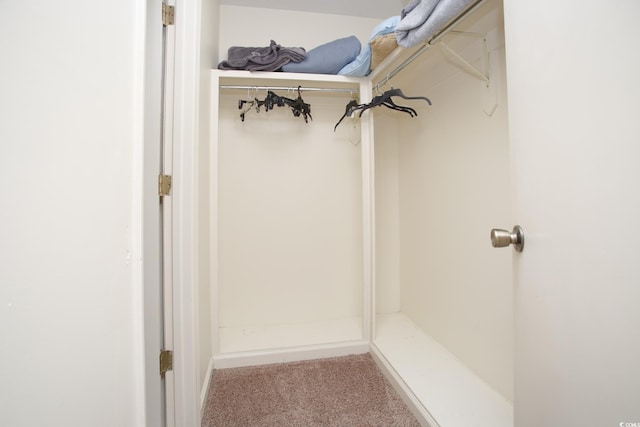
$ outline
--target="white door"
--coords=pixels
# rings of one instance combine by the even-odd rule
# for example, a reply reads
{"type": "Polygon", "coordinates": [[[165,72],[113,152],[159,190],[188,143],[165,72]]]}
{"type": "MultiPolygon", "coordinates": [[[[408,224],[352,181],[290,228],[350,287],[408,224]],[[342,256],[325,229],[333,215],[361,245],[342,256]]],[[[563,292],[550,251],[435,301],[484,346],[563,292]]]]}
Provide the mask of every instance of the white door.
{"type": "Polygon", "coordinates": [[[575,0],[545,0],[528,2],[505,0],[505,13],[510,125],[515,196],[515,219],[525,230],[524,252],[514,255],[515,279],[515,426],[615,426],[640,425],[640,232],[640,113],[640,2],[629,0],[602,2],[575,0]]]}

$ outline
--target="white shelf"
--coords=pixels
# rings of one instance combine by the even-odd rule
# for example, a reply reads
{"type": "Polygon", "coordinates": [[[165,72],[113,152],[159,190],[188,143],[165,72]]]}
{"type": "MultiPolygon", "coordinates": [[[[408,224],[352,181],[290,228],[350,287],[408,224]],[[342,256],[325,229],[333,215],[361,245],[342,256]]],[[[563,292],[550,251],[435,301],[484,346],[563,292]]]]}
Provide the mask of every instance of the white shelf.
{"type": "Polygon", "coordinates": [[[400,313],[381,315],[376,316],[376,333],[374,344],[386,360],[441,427],[513,427],[513,404],[494,390],[446,349],[418,327],[407,317],[400,313]]]}
{"type": "Polygon", "coordinates": [[[250,80],[253,82],[267,81],[272,83],[278,81],[311,82],[318,84],[326,83],[343,84],[353,87],[358,87],[367,78],[352,77],[339,75],[321,74],[299,73],[273,72],[233,70],[212,70],[212,75],[218,77],[221,81],[234,80],[250,80]]]}

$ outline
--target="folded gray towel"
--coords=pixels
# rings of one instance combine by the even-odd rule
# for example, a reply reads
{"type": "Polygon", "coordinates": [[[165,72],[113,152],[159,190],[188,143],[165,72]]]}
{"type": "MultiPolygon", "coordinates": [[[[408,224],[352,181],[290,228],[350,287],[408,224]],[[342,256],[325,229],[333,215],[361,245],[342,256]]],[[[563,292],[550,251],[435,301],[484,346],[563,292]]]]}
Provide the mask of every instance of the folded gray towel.
{"type": "Polygon", "coordinates": [[[261,71],[276,71],[289,62],[301,62],[306,56],[305,48],[297,47],[288,48],[279,46],[275,41],[271,40],[269,47],[242,47],[234,46],[228,49],[228,59],[219,63],[218,68],[222,70],[238,70],[261,71]]]}
{"type": "Polygon", "coordinates": [[[472,0],[415,0],[402,10],[402,18],[396,27],[396,39],[399,45],[405,47],[410,47],[423,42],[427,41],[446,25],[450,21],[463,11],[472,0]]]}

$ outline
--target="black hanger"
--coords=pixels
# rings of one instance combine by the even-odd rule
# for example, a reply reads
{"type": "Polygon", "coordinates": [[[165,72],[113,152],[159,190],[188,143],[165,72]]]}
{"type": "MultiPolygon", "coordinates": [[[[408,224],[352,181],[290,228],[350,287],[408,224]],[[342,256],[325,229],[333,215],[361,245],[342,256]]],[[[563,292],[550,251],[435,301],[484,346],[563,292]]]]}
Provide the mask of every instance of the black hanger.
{"type": "MultiPolygon", "coordinates": [[[[387,100],[383,101],[381,105],[383,105],[391,109],[403,112],[408,114],[412,117],[414,117],[418,115],[415,109],[405,106],[400,106],[394,103],[392,99],[390,98],[387,100]]],[[[361,112],[360,116],[362,114],[362,110],[361,112]]]]}
{"type": "Polygon", "coordinates": [[[241,109],[245,108],[240,115],[242,121],[244,121],[246,112],[255,107],[257,112],[259,112],[261,107],[264,107],[266,111],[272,110],[275,106],[280,107],[288,106],[295,117],[303,117],[306,123],[312,118],[311,113],[311,108],[310,104],[305,103],[301,95],[301,85],[298,88],[298,97],[295,99],[284,97],[278,95],[272,91],[268,91],[265,99],[261,101],[256,98],[250,101],[244,100],[238,100],[238,108],[241,109]]]}
{"type": "Polygon", "coordinates": [[[413,96],[407,96],[403,93],[401,89],[395,89],[391,89],[386,91],[383,95],[389,98],[395,96],[402,97],[400,98],[407,99],[420,99],[424,100],[430,105],[432,105],[431,101],[426,97],[420,96],[411,97],[413,96]]]}
{"type": "Polygon", "coordinates": [[[245,109],[241,112],[240,116],[242,121],[244,122],[246,113],[255,107],[257,112],[261,111],[260,110],[260,105],[261,107],[260,101],[256,98],[253,99],[255,100],[239,100],[238,103],[238,109],[245,109]]]}
{"type": "Polygon", "coordinates": [[[275,106],[284,106],[285,104],[281,97],[269,90],[264,100],[259,100],[257,97],[252,100],[242,100],[242,99],[238,101],[238,108],[243,110],[240,115],[242,121],[244,121],[246,113],[254,108],[258,114],[263,106],[266,111],[272,110],[275,106]]]}
{"type": "Polygon", "coordinates": [[[426,101],[430,105],[432,105],[431,101],[427,98],[422,96],[410,97],[404,94],[401,89],[391,89],[386,91],[382,94],[374,97],[370,103],[362,106],[359,116],[360,118],[364,111],[368,109],[382,105],[392,109],[410,114],[412,117],[417,116],[417,112],[412,108],[398,105],[393,101],[392,97],[397,96],[406,99],[421,99],[426,101]]]}
{"type": "Polygon", "coordinates": [[[355,107],[359,106],[358,102],[354,99],[353,99],[346,105],[345,109],[345,113],[343,115],[339,120],[334,127],[334,132],[335,132],[339,124],[342,122],[345,117],[349,116],[355,111],[355,107]]]}
{"type": "Polygon", "coordinates": [[[285,97],[281,97],[282,101],[288,106],[289,106],[294,116],[297,117],[302,116],[307,124],[308,122],[308,118],[312,119],[311,112],[311,108],[310,104],[305,103],[301,96],[301,86],[298,86],[298,97],[294,100],[285,97]]]}
{"type": "Polygon", "coordinates": [[[371,102],[364,104],[357,104],[356,100],[352,100],[345,106],[345,112],[333,129],[336,130],[338,125],[342,122],[344,118],[360,110],[359,117],[361,117],[364,111],[381,105],[391,109],[409,114],[412,118],[418,115],[416,110],[410,107],[398,105],[393,101],[393,97],[396,96],[405,99],[418,99],[425,100],[430,105],[432,105],[431,101],[427,98],[422,96],[406,96],[401,89],[392,89],[386,91],[382,94],[372,98],[371,102]]]}
{"type": "Polygon", "coordinates": [[[285,105],[283,98],[276,94],[272,91],[268,91],[267,95],[264,101],[263,100],[263,104],[265,107],[266,111],[272,110],[275,106],[281,107],[285,105]]]}

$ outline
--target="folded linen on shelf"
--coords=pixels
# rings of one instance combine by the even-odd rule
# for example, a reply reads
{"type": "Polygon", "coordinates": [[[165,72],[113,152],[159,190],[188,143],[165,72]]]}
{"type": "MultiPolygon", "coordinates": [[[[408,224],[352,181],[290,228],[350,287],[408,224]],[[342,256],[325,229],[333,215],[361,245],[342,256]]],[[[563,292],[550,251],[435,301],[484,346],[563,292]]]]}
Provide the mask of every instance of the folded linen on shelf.
{"type": "Polygon", "coordinates": [[[225,70],[271,71],[275,71],[279,70],[286,64],[293,62],[301,62],[307,55],[306,50],[301,47],[283,47],[271,40],[269,47],[245,47],[233,46],[228,49],[228,59],[219,63],[218,69],[225,70]]]}
{"type": "Polygon", "coordinates": [[[440,30],[450,21],[463,11],[473,0],[414,0],[402,10],[401,19],[395,29],[396,39],[399,45],[403,47],[410,47],[429,40],[434,35],[440,30]]]}
{"type": "Polygon", "coordinates": [[[305,59],[300,62],[296,63],[291,62],[283,66],[282,71],[287,72],[327,74],[337,74],[345,65],[350,63],[357,57],[361,50],[361,44],[358,38],[354,36],[342,38],[321,45],[308,51],[305,59]]]}
{"type": "Polygon", "coordinates": [[[370,43],[372,40],[378,36],[395,32],[396,25],[400,20],[400,16],[393,16],[383,21],[374,28],[367,43],[363,46],[359,55],[350,63],[344,66],[337,74],[341,75],[359,77],[365,76],[369,74],[371,70],[371,59],[372,53],[370,43]]]}
{"type": "Polygon", "coordinates": [[[388,33],[390,34],[379,35],[369,42],[370,47],[372,52],[370,69],[373,70],[398,46],[396,40],[394,33],[388,33]]]}

